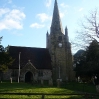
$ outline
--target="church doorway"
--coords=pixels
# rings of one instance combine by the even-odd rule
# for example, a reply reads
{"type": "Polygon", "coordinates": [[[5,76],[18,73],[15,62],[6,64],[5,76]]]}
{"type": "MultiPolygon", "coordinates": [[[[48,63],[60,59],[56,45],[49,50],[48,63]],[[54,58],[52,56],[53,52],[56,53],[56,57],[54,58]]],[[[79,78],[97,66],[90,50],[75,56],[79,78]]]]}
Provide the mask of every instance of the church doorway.
{"type": "Polygon", "coordinates": [[[33,75],[30,71],[26,73],[25,76],[25,82],[32,82],[33,80],[33,75]]]}

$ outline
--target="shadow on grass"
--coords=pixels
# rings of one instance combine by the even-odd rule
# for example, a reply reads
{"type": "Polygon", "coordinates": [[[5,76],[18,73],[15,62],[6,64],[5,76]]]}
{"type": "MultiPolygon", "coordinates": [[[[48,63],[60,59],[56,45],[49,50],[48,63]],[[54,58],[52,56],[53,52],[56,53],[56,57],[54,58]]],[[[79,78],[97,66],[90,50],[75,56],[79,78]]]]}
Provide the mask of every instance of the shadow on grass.
{"type": "MultiPolygon", "coordinates": [[[[28,83],[15,83],[17,82],[11,83],[6,82],[4,83],[0,83],[0,92],[6,92],[4,93],[8,92],[11,93],[9,92],[17,93],[21,92],[19,93],[43,93],[47,94],[45,93],[55,94],[73,94],[82,92],[95,93],[96,93],[95,86],[91,84],[87,84],[71,83],[66,83],[59,88],[55,87],[57,86],[52,86],[52,87],[47,85],[47,86],[39,84],[33,84],[35,85],[28,83]]],[[[75,96],[71,95],[67,96],[69,98],[65,98],[67,97],[64,95],[62,99],[78,99],[82,99],[82,96],[80,95],[75,96]]],[[[55,97],[59,97],[57,98],[55,99],[61,99],[61,96],[52,96],[55,97]]],[[[45,99],[47,99],[46,97],[45,99]]],[[[96,99],[98,99],[97,97],[96,99]]]]}
{"type": "Polygon", "coordinates": [[[95,85],[94,85],[90,83],[82,83],[70,82],[71,83],[66,83],[61,86],[63,88],[74,91],[83,92],[92,93],[96,93],[96,90],[95,85]]]}
{"type": "Polygon", "coordinates": [[[7,91],[5,92],[9,91],[20,90],[25,90],[25,91],[30,89],[31,90],[34,92],[33,90],[34,90],[38,91],[36,90],[41,91],[40,89],[43,89],[43,91],[47,89],[48,89],[50,90],[45,92],[47,92],[52,91],[50,92],[56,93],[60,92],[63,93],[67,93],[65,92],[70,93],[81,92],[96,93],[96,90],[94,85],[90,84],[76,83],[65,83],[65,84],[60,86],[60,88],[55,87],[57,86],[52,86],[52,87],[47,85],[47,86],[39,84],[34,84],[34,85],[27,83],[19,83],[13,82],[15,83],[0,83],[0,92],[4,92],[7,91]]]}

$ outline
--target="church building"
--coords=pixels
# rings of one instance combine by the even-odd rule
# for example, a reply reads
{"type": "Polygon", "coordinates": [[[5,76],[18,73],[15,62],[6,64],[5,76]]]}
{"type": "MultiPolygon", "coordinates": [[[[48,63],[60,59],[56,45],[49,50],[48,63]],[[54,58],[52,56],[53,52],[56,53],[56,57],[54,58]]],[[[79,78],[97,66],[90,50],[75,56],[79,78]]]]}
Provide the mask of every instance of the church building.
{"type": "Polygon", "coordinates": [[[10,46],[8,47],[8,51],[14,60],[13,65],[9,67],[7,72],[5,72],[3,76],[4,80],[8,80],[11,78],[17,81],[18,79],[22,82],[36,82],[40,81],[42,84],[45,80],[46,81],[50,84],[57,81],[59,79],[64,82],[66,81],[70,81],[74,80],[73,63],[71,51],[71,45],[69,41],[68,32],[67,26],[65,29],[65,34],[63,30],[61,21],[58,8],[57,0],[55,0],[53,14],[52,21],[50,29],[50,33],[47,32],[46,37],[46,48],[25,47],[19,46],[10,46]]]}

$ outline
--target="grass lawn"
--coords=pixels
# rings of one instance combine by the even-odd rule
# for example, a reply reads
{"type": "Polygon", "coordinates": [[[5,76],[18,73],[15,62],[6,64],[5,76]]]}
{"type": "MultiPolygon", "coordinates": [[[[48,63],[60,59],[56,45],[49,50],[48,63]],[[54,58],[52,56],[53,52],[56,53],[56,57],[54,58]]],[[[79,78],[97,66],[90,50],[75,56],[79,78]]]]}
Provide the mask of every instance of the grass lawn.
{"type": "MultiPolygon", "coordinates": [[[[61,88],[46,86],[39,85],[35,85],[24,83],[16,83],[2,82],[4,83],[0,83],[0,93],[4,92],[7,93],[13,93],[11,92],[16,93],[41,93],[56,94],[71,94],[83,92],[94,93],[96,93],[95,86],[90,84],[84,84],[72,83],[68,83],[61,87],[61,88]]],[[[0,98],[30,98],[37,99],[41,99],[41,96],[39,95],[0,95],[0,98]]],[[[81,97],[83,96],[69,96],[71,95],[67,96],[63,96],[65,95],[59,96],[61,95],[57,96],[53,95],[54,96],[50,95],[51,96],[47,95],[46,94],[45,99],[49,98],[52,99],[56,99],[54,98],[59,99],[63,98],[66,99],[82,99],[81,97]]],[[[94,99],[99,99],[99,97],[97,98],[94,99]]],[[[91,99],[90,97],[89,99],[91,99]]]]}

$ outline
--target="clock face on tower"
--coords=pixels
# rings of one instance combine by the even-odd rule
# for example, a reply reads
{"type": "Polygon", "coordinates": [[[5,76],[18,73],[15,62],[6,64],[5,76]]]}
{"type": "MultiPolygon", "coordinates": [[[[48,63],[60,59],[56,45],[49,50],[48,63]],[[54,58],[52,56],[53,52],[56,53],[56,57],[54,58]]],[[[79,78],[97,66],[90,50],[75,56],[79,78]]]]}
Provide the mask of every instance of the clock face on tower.
{"type": "Polygon", "coordinates": [[[62,43],[59,43],[58,46],[61,47],[62,47],[62,43]]]}

